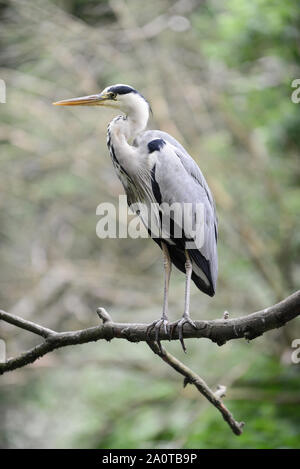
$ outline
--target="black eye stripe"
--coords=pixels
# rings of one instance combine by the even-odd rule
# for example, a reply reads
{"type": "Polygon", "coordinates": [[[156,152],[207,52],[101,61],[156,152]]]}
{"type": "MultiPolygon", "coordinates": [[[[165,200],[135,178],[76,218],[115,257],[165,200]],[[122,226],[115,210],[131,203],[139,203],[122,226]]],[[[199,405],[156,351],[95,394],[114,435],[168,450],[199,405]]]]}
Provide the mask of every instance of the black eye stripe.
{"type": "Polygon", "coordinates": [[[108,91],[113,93],[116,94],[127,94],[131,92],[133,93],[137,93],[137,91],[129,86],[125,85],[118,85],[120,86],[115,86],[111,87],[108,91]]]}

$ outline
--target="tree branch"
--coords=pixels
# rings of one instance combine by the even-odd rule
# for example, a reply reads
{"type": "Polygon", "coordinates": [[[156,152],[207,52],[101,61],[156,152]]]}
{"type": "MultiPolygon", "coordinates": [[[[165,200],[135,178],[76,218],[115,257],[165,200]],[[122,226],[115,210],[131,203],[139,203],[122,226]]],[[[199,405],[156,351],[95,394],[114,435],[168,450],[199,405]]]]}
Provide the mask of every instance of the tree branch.
{"type": "MultiPolygon", "coordinates": [[[[104,339],[108,341],[114,338],[124,339],[134,342],[145,341],[152,351],[179,373],[185,377],[184,385],[191,383],[218,409],[235,434],[240,435],[242,431],[243,424],[236,421],[221,400],[225,390],[221,387],[215,394],[200,377],[174,357],[161,346],[160,347],[154,342],[155,332],[153,331],[148,334],[148,324],[115,323],[107,312],[102,308],[98,308],[97,313],[102,321],[101,325],[81,330],[66,332],[57,332],[7,312],[0,310],[0,320],[43,337],[45,341],[15,358],[11,358],[0,364],[0,375],[32,363],[46,354],[56,349],[71,345],[81,344],[104,339]]],[[[228,313],[224,314],[223,319],[207,321],[195,321],[196,329],[186,323],[184,334],[184,339],[193,338],[207,338],[220,345],[225,344],[228,340],[242,338],[252,340],[269,330],[281,327],[286,323],[300,315],[300,289],[279,303],[265,309],[240,318],[228,319],[228,313]]],[[[159,334],[159,340],[170,340],[162,327],[159,334]]],[[[178,328],[173,327],[172,341],[178,339],[178,328]]]]}
{"type": "MultiPolygon", "coordinates": [[[[4,363],[0,363],[0,374],[10,371],[33,362],[38,358],[53,350],[70,345],[81,344],[104,339],[109,341],[114,338],[123,339],[134,342],[154,340],[155,336],[154,330],[147,335],[148,324],[136,323],[119,323],[113,322],[109,314],[102,308],[98,308],[97,313],[104,324],[86,329],[67,332],[57,332],[16,316],[0,310],[0,320],[4,321],[22,329],[32,332],[43,337],[45,341],[36,347],[15,358],[8,360],[4,363]]],[[[229,340],[243,338],[251,340],[261,335],[269,330],[281,327],[286,323],[300,315],[300,289],[279,303],[260,311],[241,317],[233,319],[227,319],[227,313],[224,319],[219,319],[207,321],[203,320],[195,321],[196,329],[186,323],[184,330],[184,339],[193,338],[207,338],[221,346],[229,340]]],[[[159,334],[159,340],[171,340],[162,328],[159,334]]],[[[177,327],[173,328],[172,340],[178,340],[178,332],[177,327]]]]}

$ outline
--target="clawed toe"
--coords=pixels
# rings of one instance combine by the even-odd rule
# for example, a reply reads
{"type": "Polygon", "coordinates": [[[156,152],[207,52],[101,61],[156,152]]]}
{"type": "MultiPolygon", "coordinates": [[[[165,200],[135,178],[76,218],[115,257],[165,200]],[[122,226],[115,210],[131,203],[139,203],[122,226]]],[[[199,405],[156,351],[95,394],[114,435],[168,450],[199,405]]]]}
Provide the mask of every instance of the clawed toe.
{"type": "Polygon", "coordinates": [[[184,352],[186,353],[186,349],[183,337],[183,328],[184,324],[188,323],[189,324],[194,328],[196,329],[197,328],[195,323],[191,318],[187,317],[183,317],[179,320],[171,325],[172,335],[174,330],[177,326],[178,330],[178,337],[179,339],[184,352]]]}
{"type": "Polygon", "coordinates": [[[162,351],[160,339],[159,337],[161,325],[162,326],[165,333],[169,338],[169,341],[171,337],[170,334],[169,325],[169,321],[166,319],[161,318],[161,319],[154,321],[148,326],[147,331],[147,336],[149,337],[153,329],[155,330],[155,343],[156,341],[159,347],[162,351]]]}

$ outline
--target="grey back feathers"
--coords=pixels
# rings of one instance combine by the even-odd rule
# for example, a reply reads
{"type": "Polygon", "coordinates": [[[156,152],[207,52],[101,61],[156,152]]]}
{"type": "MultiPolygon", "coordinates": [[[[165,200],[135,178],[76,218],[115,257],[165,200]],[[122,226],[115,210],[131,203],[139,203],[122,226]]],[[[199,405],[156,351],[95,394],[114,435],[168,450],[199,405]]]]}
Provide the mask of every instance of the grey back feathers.
{"type": "MultiPolygon", "coordinates": [[[[196,163],[179,142],[174,138],[165,132],[161,131],[153,131],[149,130],[140,135],[133,143],[141,148],[147,146],[149,153],[156,150],[157,156],[155,167],[155,181],[160,192],[160,200],[171,205],[173,202],[182,203],[199,203],[203,204],[205,212],[205,225],[204,242],[203,247],[199,250],[189,250],[193,265],[193,280],[200,289],[211,296],[215,293],[218,271],[217,240],[217,218],[214,200],[208,185],[200,169],[196,163]]],[[[178,260],[178,248],[182,251],[183,245],[175,239],[176,244],[173,248],[175,261],[173,262],[178,268],[184,272],[184,264],[185,260],[184,256],[180,256],[180,260],[178,260]]],[[[169,249],[172,259],[172,245],[169,249]]]]}

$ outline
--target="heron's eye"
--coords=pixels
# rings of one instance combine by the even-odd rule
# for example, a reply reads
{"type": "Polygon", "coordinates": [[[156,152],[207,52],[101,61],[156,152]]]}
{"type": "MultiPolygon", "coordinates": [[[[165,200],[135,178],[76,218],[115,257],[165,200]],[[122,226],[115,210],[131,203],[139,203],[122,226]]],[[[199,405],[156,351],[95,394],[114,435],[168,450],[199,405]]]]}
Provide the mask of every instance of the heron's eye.
{"type": "Polygon", "coordinates": [[[117,96],[117,94],[113,92],[110,93],[110,97],[112,100],[116,100],[117,96]]]}

